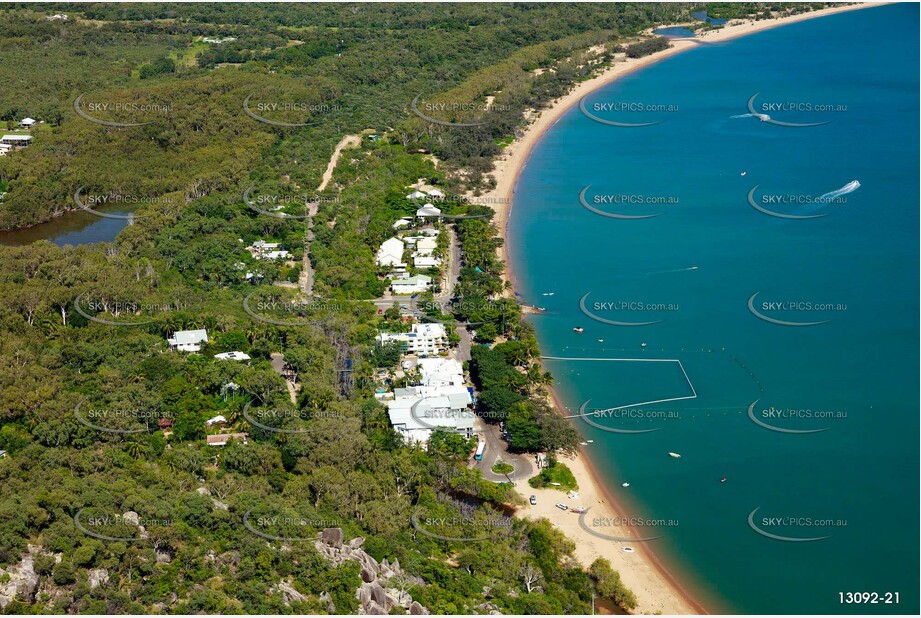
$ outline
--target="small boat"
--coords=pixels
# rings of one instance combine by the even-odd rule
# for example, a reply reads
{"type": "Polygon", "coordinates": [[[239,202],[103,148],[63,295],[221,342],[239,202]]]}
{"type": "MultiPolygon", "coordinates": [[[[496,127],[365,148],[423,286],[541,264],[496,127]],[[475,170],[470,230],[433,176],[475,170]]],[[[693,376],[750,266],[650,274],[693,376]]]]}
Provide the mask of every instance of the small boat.
{"type": "Polygon", "coordinates": [[[592,443],[595,441],[593,440],[587,440],[588,443],[592,443]]]}
{"type": "Polygon", "coordinates": [[[624,482],[626,483],[622,483],[622,487],[626,487],[625,488],[630,486],[630,483],[624,482]]]}
{"type": "Polygon", "coordinates": [[[552,296],[556,293],[554,292],[546,292],[541,295],[545,296],[552,296]]]}
{"type": "Polygon", "coordinates": [[[681,458],[681,455],[677,453],[671,452],[669,452],[668,455],[674,458],[681,458]]]}
{"type": "Polygon", "coordinates": [[[746,171],[742,171],[740,175],[743,176],[744,176],[748,173],[746,171]]]}
{"type": "Polygon", "coordinates": [[[720,481],[720,483],[725,483],[727,481],[727,477],[723,477],[720,481]]]}
{"type": "Polygon", "coordinates": [[[692,270],[697,270],[698,268],[698,266],[694,265],[689,268],[692,270]]]}
{"type": "Polygon", "coordinates": [[[542,312],[547,310],[543,307],[536,307],[537,310],[542,312]]]}
{"type": "Polygon", "coordinates": [[[579,333],[583,333],[584,332],[584,328],[582,327],[574,327],[573,330],[573,332],[579,333]]]}
{"type": "Polygon", "coordinates": [[[580,445],[584,446],[588,445],[588,442],[583,441],[579,443],[581,444],[580,445]]]}
{"type": "Polygon", "coordinates": [[[601,342],[603,343],[604,341],[604,339],[600,338],[596,341],[601,342]]]}
{"type": "Polygon", "coordinates": [[[646,342],[642,342],[644,343],[641,343],[641,347],[643,348],[647,347],[647,346],[646,342]]]}

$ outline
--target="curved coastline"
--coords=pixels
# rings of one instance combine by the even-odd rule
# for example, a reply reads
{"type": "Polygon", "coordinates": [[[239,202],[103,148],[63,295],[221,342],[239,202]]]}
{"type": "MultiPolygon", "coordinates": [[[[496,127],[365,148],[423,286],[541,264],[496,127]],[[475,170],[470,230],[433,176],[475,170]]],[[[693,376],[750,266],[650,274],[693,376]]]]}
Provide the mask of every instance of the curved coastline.
{"type": "MultiPolygon", "coordinates": [[[[580,83],[566,95],[552,102],[505,151],[495,166],[496,189],[486,194],[494,199],[495,223],[504,242],[500,252],[505,268],[503,278],[509,282],[513,291],[519,288],[509,257],[509,221],[519,177],[539,139],[585,96],[629,74],[705,43],[722,42],[787,24],[852,10],[881,6],[886,3],[862,3],[824,9],[794,16],[753,22],[731,23],[715,31],[708,31],[698,39],[672,39],[670,48],[648,56],[615,64],[593,78],[580,83]]],[[[649,547],[640,543],[640,553],[625,555],[640,557],[642,564],[638,565],[610,547],[603,551],[596,549],[591,541],[565,523],[564,512],[541,511],[535,515],[549,518],[577,543],[576,556],[587,566],[593,556],[605,556],[620,573],[624,581],[636,593],[639,603],[634,613],[707,614],[707,605],[716,610],[722,604],[712,599],[706,601],[692,595],[649,547]]],[[[564,460],[573,470],[582,492],[593,499],[592,505],[612,517],[622,517],[629,514],[599,474],[585,449],[581,449],[577,457],[564,460]]],[[[547,394],[549,402],[559,411],[564,409],[554,388],[550,387],[547,394]]],[[[638,537],[635,530],[624,530],[634,537],[638,537]]],[[[524,482],[520,491],[531,491],[524,482]]]]}

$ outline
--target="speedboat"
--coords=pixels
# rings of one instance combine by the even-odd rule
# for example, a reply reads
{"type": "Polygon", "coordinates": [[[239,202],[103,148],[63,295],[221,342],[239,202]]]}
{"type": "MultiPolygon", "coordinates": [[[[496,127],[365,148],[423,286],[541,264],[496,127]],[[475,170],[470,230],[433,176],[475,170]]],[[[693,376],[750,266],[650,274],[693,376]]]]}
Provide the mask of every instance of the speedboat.
{"type": "Polygon", "coordinates": [[[668,455],[674,458],[681,458],[681,455],[677,453],[671,452],[669,452],[668,455]]]}
{"type": "Polygon", "coordinates": [[[579,333],[583,333],[584,332],[584,328],[582,327],[574,327],[573,330],[573,332],[579,333]]]}
{"type": "Polygon", "coordinates": [[[727,477],[723,477],[720,481],[720,483],[725,483],[727,481],[727,477]]]}
{"type": "Polygon", "coordinates": [[[546,292],[541,295],[545,296],[552,296],[556,293],[554,292],[546,292]]]}
{"type": "Polygon", "coordinates": [[[626,487],[625,488],[630,486],[630,483],[624,482],[626,483],[622,483],[622,487],[626,487]]]}

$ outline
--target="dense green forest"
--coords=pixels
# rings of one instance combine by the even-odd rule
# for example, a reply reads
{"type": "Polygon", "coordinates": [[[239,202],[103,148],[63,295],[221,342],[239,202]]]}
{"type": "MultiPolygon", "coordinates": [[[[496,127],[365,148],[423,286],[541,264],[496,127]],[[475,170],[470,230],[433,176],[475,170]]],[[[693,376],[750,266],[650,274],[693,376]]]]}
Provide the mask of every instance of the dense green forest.
{"type": "MultiPolygon", "coordinates": [[[[587,614],[594,593],[629,609],[637,602],[608,564],[579,565],[571,542],[548,523],[511,517],[522,496],[467,467],[470,441],[438,431],[424,448],[403,443],[374,394],[379,373],[392,369],[400,355],[375,343],[375,334],[395,316],[365,301],[382,295],[387,285],[373,257],[395,219],[416,212],[405,188],[421,179],[451,195],[488,190],[493,160],[524,125],[527,110],[537,110],[601,68],[623,47],[641,56],[667,43],[639,36],[649,26],[686,19],[700,4],[88,4],[0,5],[0,120],[10,130],[26,115],[41,121],[33,145],[0,158],[0,230],[40,224],[75,208],[74,191],[146,198],[136,220],[111,243],[62,248],[47,242],[0,249],[0,477],[0,592],[16,589],[27,556],[35,573],[4,606],[4,613],[357,613],[362,585],[384,580],[432,613],[587,614]],[[315,270],[315,302],[304,303],[286,283],[297,282],[306,236],[304,220],[266,216],[248,207],[242,196],[313,196],[336,143],[348,134],[362,135],[359,147],[345,150],[315,214],[309,256],[315,270]],[[206,443],[206,420],[219,416],[249,439],[214,448],[206,443]],[[197,354],[171,351],[166,338],[184,329],[207,329],[208,340],[197,354]],[[431,123],[410,111],[415,97],[430,103],[463,102],[463,111],[431,123]],[[245,247],[269,239],[289,249],[293,265],[256,260],[245,247]],[[316,534],[339,527],[353,558],[341,560],[339,539],[318,547],[316,534]],[[281,353],[298,385],[294,399],[273,363],[281,353]],[[215,353],[244,351],[252,361],[217,360],[215,353]]],[[[536,339],[504,282],[492,209],[449,198],[442,210],[470,217],[451,222],[464,256],[455,294],[467,301],[453,313],[429,317],[479,325],[469,367],[483,418],[512,428],[514,452],[573,453],[579,434],[547,405],[536,339]]]]}

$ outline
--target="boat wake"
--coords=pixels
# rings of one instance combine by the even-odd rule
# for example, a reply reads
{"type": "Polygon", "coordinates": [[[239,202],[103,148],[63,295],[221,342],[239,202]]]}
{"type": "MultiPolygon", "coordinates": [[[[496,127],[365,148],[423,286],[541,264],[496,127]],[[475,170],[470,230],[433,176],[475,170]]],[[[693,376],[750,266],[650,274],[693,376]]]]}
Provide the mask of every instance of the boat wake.
{"type": "Polygon", "coordinates": [[[748,118],[755,117],[762,121],[771,120],[771,117],[767,114],[749,113],[744,114],[734,115],[729,118],[734,119],[748,118]]]}
{"type": "Polygon", "coordinates": [[[833,200],[837,198],[851,193],[861,187],[861,185],[858,180],[853,180],[842,187],[838,189],[824,194],[817,199],[818,202],[824,202],[833,200]]]}

